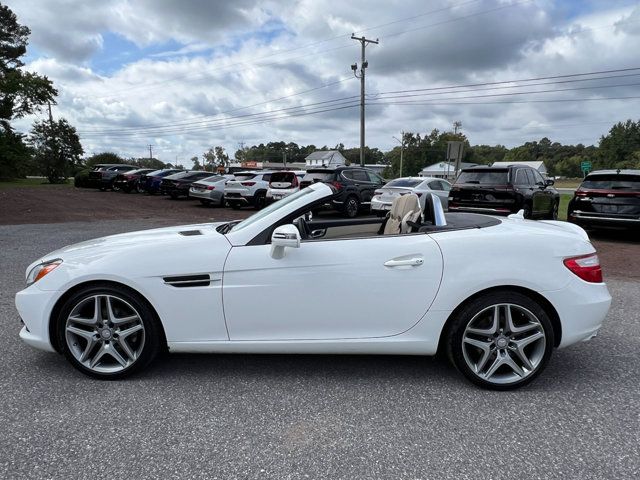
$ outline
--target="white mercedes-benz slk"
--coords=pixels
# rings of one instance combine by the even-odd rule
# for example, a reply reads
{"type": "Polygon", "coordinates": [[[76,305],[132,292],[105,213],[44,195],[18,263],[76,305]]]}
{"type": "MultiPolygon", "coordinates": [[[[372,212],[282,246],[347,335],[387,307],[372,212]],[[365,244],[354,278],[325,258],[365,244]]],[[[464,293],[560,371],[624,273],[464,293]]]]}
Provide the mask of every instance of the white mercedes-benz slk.
{"type": "Polygon", "coordinates": [[[612,302],[594,249],[582,228],[563,222],[526,220],[517,215],[502,219],[476,214],[445,214],[434,195],[422,210],[416,196],[406,194],[395,201],[388,218],[327,219],[311,217],[309,213],[335,193],[329,185],[318,182],[266,208],[243,221],[164,228],[104,237],[66,247],[42,257],[27,268],[27,287],[16,294],[16,305],[24,325],[19,335],[26,343],[41,349],[64,353],[72,365],[88,375],[104,379],[124,377],[147,366],[163,348],[173,352],[388,354],[433,355],[443,351],[466,377],[483,388],[506,389],[522,386],[536,377],[547,364],[553,349],[588,340],[597,334],[612,302]]]}

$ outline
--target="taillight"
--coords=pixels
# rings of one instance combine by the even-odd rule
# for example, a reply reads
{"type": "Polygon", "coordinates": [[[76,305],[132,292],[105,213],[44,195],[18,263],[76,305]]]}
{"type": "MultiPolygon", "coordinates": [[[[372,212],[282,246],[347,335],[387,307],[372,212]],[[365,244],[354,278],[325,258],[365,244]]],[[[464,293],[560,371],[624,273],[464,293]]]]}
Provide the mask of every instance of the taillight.
{"type": "Polygon", "coordinates": [[[340,190],[344,187],[343,186],[339,181],[332,181],[331,184],[333,186],[337,189],[340,190]]]}
{"type": "Polygon", "coordinates": [[[580,197],[584,197],[588,195],[587,194],[586,192],[575,192],[575,195],[580,197]]]}
{"type": "Polygon", "coordinates": [[[563,260],[564,265],[576,275],[585,281],[592,283],[603,283],[603,277],[599,259],[596,253],[567,258],[563,260]]]}
{"type": "Polygon", "coordinates": [[[241,182],[241,185],[246,186],[252,186],[256,184],[256,182],[252,182],[249,181],[245,182],[241,182]]]}
{"type": "Polygon", "coordinates": [[[209,190],[214,190],[215,188],[215,186],[207,186],[206,189],[209,190]]]}

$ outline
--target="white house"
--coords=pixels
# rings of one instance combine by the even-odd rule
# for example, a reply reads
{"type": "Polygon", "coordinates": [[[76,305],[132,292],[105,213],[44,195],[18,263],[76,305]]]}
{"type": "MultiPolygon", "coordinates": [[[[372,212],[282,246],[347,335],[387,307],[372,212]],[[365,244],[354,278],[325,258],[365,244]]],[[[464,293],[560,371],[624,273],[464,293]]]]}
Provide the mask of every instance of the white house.
{"type": "MultiPolygon", "coordinates": [[[[440,162],[435,164],[428,166],[422,169],[418,174],[419,176],[424,177],[431,177],[449,179],[455,179],[455,163],[451,162],[440,162]]],[[[460,169],[472,167],[479,164],[462,162],[460,164],[460,169]]]]}
{"type": "Polygon", "coordinates": [[[325,166],[328,167],[335,167],[345,165],[346,159],[338,150],[330,150],[328,151],[317,151],[312,153],[305,158],[306,167],[308,168],[325,166]]]}
{"type": "Polygon", "coordinates": [[[490,166],[495,167],[506,167],[510,165],[519,165],[528,166],[535,169],[544,176],[548,175],[547,174],[547,170],[545,165],[543,161],[522,161],[508,162],[503,161],[499,162],[495,162],[490,166]]]}

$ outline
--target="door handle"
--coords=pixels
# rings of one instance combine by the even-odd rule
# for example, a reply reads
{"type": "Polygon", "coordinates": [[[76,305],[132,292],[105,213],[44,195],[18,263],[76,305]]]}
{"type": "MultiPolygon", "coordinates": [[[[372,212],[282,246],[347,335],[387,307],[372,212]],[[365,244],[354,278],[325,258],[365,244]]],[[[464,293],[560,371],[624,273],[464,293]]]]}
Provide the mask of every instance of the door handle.
{"type": "Polygon", "coordinates": [[[397,260],[390,260],[384,263],[384,266],[390,267],[405,266],[418,266],[423,265],[425,259],[417,257],[416,258],[397,260]]]}

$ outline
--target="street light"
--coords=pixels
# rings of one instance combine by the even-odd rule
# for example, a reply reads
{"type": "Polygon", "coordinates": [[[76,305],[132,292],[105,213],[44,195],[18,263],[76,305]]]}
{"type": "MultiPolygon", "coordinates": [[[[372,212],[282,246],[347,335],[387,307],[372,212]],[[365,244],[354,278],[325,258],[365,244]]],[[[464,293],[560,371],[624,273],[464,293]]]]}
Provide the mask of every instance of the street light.
{"type": "Polygon", "coordinates": [[[403,163],[403,159],[404,139],[404,132],[401,132],[401,136],[402,140],[401,140],[394,136],[392,136],[392,138],[399,142],[401,146],[400,161],[400,165],[399,176],[402,177],[403,163]]]}

